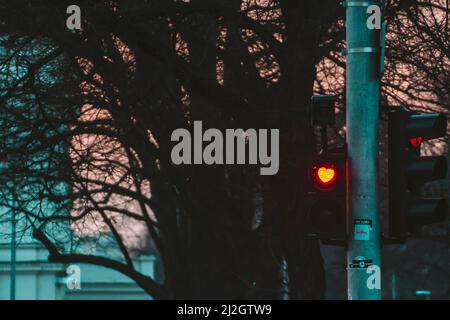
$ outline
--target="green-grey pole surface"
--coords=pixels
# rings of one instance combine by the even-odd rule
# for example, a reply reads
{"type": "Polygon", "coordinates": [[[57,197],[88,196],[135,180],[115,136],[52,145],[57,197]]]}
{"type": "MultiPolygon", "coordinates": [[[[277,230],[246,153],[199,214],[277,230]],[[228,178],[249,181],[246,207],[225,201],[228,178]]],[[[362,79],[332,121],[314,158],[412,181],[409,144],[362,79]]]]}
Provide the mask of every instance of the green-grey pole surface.
{"type": "Polygon", "coordinates": [[[13,209],[11,214],[12,216],[11,222],[12,226],[11,235],[11,263],[10,284],[10,300],[15,300],[16,298],[16,214],[14,210],[13,209]]]}
{"type": "Polygon", "coordinates": [[[344,4],[346,8],[347,65],[346,74],[347,139],[348,147],[347,223],[348,233],[347,264],[348,300],[376,300],[381,299],[381,290],[368,285],[371,270],[370,265],[381,267],[380,250],[379,206],[378,183],[378,142],[380,91],[380,41],[379,30],[369,28],[366,23],[371,16],[367,11],[369,6],[379,5],[379,1],[346,1],[344,4]]]}

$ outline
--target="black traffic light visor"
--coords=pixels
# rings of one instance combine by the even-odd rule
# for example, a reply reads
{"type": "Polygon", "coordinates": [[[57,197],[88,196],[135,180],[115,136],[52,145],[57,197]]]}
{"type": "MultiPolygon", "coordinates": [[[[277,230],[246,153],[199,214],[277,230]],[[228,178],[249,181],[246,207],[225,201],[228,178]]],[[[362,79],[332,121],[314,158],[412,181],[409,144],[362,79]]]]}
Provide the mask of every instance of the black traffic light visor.
{"type": "Polygon", "coordinates": [[[422,183],[436,180],[445,178],[447,174],[447,161],[446,157],[442,156],[431,156],[429,157],[420,157],[409,164],[407,168],[407,175],[409,183],[422,183]]]}
{"type": "Polygon", "coordinates": [[[437,198],[433,199],[418,199],[411,201],[407,212],[408,216],[408,220],[413,224],[423,224],[439,222],[445,220],[448,214],[448,203],[446,199],[442,198],[437,198]]]}
{"type": "Polygon", "coordinates": [[[409,138],[421,137],[425,140],[429,140],[438,138],[446,136],[447,132],[447,116],[443,114],[414,114],[409,116],[407,123],[407,133],[409,138]]]}

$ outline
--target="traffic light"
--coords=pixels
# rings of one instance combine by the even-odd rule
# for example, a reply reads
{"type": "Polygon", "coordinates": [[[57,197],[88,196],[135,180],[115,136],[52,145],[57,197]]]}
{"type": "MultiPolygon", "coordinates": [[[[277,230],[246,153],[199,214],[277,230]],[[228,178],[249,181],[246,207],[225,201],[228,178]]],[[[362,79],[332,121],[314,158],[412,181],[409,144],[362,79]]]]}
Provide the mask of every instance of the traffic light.
{"type": "Polygon", "coordinates": [[[310,203],[307,220],[308,226],[308,234],[316,236],[325,242],[326,240],[339,239],[344,240],[346,233],[346,156],[344,148],[337,150],[328,150],[317,156],[312,162],[309,171],[311,186],[309,193],[310,203]]]}
{"type": "Polygon", "coordinates": [[[327,126],[333,126],[335,123],[335,108],[336,96],[313,96],[311,100],[312,112],[312,125],[321,127],[321,151],[312,157],[311,165],[308,168],[308,175],[310,179],[310,188],[308,192],[309,204],[306,223],[308,235],[317,237],[325,243],[343,244],[346,236],[346,148],[335,149],[330,149],[328,145],[327,126]]]}
{"type": "Polygon", "coordinates": [[[447,132],[447,117],[442,114],[419,114],[408,111],[401,107],[394,111],[389,112],[388,136],[389,142],[388,148],[389,212],[389,236],[405,241],[409,234],[417,231],[424,225],[444,220],[448,212],[447,200],[443,198],[422,198],[421,190],[424,183],[445,178],[447,173],[447,159],[442,156],[420,156],[422,142],[446,136],[447,132]]]}

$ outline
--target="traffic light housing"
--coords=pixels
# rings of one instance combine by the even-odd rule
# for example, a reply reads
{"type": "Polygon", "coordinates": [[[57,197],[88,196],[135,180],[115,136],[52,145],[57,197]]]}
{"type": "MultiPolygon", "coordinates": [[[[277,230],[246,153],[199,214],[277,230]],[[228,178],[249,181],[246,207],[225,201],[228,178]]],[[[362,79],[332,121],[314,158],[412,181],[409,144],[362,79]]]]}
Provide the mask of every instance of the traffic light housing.
{"type": "Polygon", "coordinates": [[[422,142],[446,136],[447,132],[447,117],[442,114],[419,114],[407,111],[403,107],[389,113],[388,136],[388,152],[389,208],[389,236],[404,241],[410,234],[416,232],[424,225],[444,220],[447,215],[448,207],[447,200],[443,198],[422,198],[421,190],[424,183],[445,178],[447,173],[447,159],[442,156],[424,156],[420,154],[422,142]]]}
{"type": "Polygon", "coordinates": [[[309,196],[310,204],[307,221],[309,235],[319,237],[324,243],[327,240],[344,240],[346,236],[346,154],[345,149],[329,150],[316,156],[313,160],[309,169],[310,185],[309,196]]]}
{"type": "Polygon", "coordinates": [[[307,234],[321,239],[322,243],[341,245],[345,244],[346,234],[346,181],[347,177],[346,164],[346,147],[330,149],[328,145],[328,141],[327,126],[334,126],[336,121],[335,112],[335,104],[337,100],[337,96],[325,95],[313,96],[311,99],[311,106],[312,126],[320,126],[321,144],[321,151],[313,156],[308,171],[308,175],[310,179],[310,188],[308,192],[309,204],[307,212],[306,227],[307,234]]]}
{"type": "Polygon", "coordinates": [[[334,106],[338,97],[331,95],[320,95],[318,96],[313,96],[311,99],[311,105],[312,109],[311,116],[313,126],[323,126],[323,127],[335,125],[336,119],[335,112],[335,108],[334,106]]]}

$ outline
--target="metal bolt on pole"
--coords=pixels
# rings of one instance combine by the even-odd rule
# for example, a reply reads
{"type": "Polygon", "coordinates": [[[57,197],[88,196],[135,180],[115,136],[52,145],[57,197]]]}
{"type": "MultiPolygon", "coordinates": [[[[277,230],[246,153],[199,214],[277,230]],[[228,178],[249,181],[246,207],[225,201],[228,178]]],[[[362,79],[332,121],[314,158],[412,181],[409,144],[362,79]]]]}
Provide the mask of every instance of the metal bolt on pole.
{"type": "Polygon", "coordinates": [[[347,265],[348,299],[353,300],[381,300],[381,287],[376,282],[370,283],[373,269],[381,270],[380,249],[379,205],[378,182],[378,141],[380,94],[380,30],[368,28],[367,22],[371,15],[368,9],[374,5],[381,7],[381,1],[373,0],[369,1],[347,1],[342,4],[346,8],[347,66],[346,74],[347,140],[348,147],[347,222],[348,245],[347,252],[347,265]]]}

